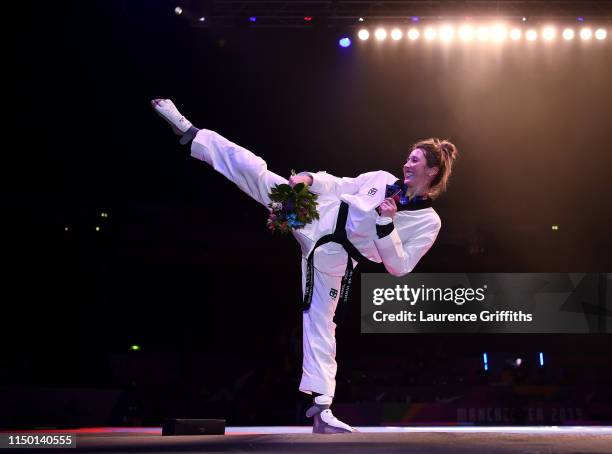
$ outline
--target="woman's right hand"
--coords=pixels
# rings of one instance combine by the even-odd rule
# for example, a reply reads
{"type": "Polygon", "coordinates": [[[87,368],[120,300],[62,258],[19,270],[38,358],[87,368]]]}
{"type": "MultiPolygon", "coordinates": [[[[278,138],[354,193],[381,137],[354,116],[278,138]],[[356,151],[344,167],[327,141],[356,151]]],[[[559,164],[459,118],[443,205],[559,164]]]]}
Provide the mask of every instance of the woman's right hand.
{"type": "Polygon", "coordinates": [[[313,180],[311,176],[307,175],[293,175],[289,177],[289,184],[292,188],[293,187],[298,184],[301,183],[305,184],[307,186],[311,186],[313,182],[313,180]]]}

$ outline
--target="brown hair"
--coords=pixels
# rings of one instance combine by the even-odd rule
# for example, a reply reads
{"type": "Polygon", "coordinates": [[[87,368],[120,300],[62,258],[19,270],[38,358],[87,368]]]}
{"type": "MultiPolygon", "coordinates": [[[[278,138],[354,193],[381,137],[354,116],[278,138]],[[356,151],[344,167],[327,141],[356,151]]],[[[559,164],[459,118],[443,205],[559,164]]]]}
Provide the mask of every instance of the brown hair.
{"type": "Polygon", "coordinates": [[[452,171],[453,162],[458,158],[458,151],[456,146],[449,141],[436,138],[421,140],[411,146],[410,153],[416,149],[422,149],[429,168],[438,166],[439,170],[430,185],[428,196],[433,199],[437,197],[446,190],[447,184],[452,171]]]}

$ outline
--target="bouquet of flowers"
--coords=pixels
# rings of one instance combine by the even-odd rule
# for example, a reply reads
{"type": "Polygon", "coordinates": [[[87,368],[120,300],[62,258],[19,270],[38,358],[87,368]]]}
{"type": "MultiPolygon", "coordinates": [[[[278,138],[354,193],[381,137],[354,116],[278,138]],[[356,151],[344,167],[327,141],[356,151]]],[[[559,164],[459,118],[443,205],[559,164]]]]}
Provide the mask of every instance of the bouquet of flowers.
{"type": "MultiPolygon", "coordinates": [[[[267,222],[267,226],[272,232],[280,231],[283,235],[295,229],[301,228],[315,219],[319,219],[319,214],[317,210],[317,195],[308,191],[308,186],[300,182],[292,188],[289,184],[274,185],[269,194],[271,202],[268,206],[271,210],[267,222]]],[[[295,175],[293,169],[290,174],[295,175]]]]}

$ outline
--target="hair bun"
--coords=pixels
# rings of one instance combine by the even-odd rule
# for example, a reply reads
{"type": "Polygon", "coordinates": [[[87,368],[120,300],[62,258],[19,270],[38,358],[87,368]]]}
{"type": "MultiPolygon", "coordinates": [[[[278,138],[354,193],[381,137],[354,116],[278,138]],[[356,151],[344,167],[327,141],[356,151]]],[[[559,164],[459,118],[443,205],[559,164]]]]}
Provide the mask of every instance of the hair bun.
{"type": "Polygon", "coordinates": [[[458,151],[455,145],[447,140],[444,140],[440,142],[440,148],[442,153],[449,159],[453,161],[457,158],[458,154],[458,151]]]}

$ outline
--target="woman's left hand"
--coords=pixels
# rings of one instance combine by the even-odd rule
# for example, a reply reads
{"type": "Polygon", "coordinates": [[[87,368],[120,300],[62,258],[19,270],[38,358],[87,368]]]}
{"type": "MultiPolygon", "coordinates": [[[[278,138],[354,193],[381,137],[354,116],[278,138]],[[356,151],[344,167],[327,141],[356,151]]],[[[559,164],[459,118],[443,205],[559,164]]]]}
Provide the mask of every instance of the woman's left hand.
{"type": "Polygon", "coordinates": [[[386,198],[381,204],[379,207],[380,215],[380,216],[393,218],[395,215],[397,211],[397,206],[394,199],[392,198],[386,198]]]}

